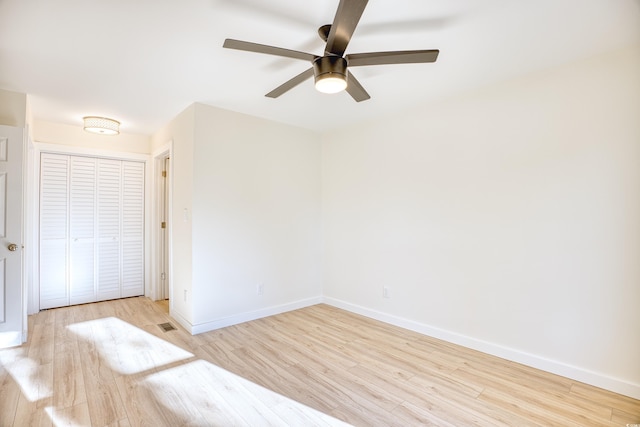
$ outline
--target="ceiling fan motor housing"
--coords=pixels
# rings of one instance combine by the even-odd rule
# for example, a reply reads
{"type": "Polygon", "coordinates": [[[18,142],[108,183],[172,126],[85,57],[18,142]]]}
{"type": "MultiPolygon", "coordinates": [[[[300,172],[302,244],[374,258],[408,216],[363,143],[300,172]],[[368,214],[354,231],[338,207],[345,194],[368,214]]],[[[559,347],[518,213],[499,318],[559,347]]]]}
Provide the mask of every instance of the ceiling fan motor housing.
{"type": "Polygon", "coordinates": [[[316,59],[313,63],[314,76],[316,84],[320,81],[326,79],[340,79],[346,82],[347,80],[347,61],[343,57],[332,55],[327,55],[316,59]]]}

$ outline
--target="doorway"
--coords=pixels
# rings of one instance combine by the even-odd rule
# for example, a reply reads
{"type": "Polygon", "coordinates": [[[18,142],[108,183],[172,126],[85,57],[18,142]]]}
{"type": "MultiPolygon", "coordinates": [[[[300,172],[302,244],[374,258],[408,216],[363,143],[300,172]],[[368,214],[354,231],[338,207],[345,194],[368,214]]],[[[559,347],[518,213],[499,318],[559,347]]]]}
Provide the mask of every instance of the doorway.
{"type": "Polygon", "coordinates": [[[170,145],[154,155],[154,207],[152,224],[154,229],[153,233],[152,262],[153,294],[155,300],[166,302],[167,311],[170,311],[171,281],[171,253],[170,249],[171,231],[171,170],[170,145]]]}

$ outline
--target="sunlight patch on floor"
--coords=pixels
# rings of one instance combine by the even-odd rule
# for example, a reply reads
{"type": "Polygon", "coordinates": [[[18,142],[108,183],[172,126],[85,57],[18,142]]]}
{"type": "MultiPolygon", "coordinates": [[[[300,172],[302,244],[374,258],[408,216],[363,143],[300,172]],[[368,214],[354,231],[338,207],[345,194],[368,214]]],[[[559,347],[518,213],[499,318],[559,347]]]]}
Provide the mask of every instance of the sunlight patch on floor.
{"type": "Polygon", "coordinates": [[[193,357],[194,355],[172,344],[117,318],[109,317],[68,325],[67,328],[83,339],[90,342],[104,362],[114,371],[121,374],[130,375],[146,371],[159,366],[163,366],[193,357]]]}
{"type": "Polygon", "coordinates": [[[345,426],[350,425],[321,412],[267,389],[206,361],[200,359],[150,375],[137,382],[137,386],[145,387],[155,399],[174,412],[181,410],[186,411],[181,415],[186,419],[194,419],[193,410],[199,411],[206,421],[215,425],[300,425],[345,426]],[[181,401],[189,402],[193,407],[177,408],[174,395],[181,396],[181,401]]]}
{"type": "Polygon", "coordinates": [[[51,366],[47,365],[40,365],[27,356],[28,348],[19,348],[5,349],[0,352],[0,367],[6,370],[11,376],[21,389],[22,393],[29,401],[33,402],[39,400],[40,398],[50,396],[52,392],[51,378],[46,375],[51,366]]]}
{"type": "Polygon", "coordinates": [[[59,410],[52,407],[46,407],[45,412],[49,417],[54,427],[86,427],[90,425],[90,418],[87,405],[86,404],[75,407],[67,408],[59,410]]]}

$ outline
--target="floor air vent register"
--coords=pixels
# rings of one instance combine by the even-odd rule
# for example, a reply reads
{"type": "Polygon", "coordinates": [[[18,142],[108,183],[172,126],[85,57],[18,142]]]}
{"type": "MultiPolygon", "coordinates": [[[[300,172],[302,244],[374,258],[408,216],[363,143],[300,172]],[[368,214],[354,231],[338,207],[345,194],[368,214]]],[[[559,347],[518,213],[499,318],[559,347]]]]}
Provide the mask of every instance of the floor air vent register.
{"type": "Polygon", "coordinates": [[[158,324],[159,327],[165,332],[171,331],[176,329],[171,323],[167,322],[167,323],[158,324]]]}

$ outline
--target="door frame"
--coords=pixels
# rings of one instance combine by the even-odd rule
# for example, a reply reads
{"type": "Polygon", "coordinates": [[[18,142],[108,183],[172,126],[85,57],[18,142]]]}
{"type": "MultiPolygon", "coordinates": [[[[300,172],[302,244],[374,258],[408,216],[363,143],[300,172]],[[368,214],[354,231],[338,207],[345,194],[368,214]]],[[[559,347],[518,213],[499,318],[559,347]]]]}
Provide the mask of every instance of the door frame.
{"type": "Polygon", "coordinates": [[[170,159],[169,165],[168,176],[165,183],[168,188],[166,204],[168,209],[166,221],[167,223],[165,231],[167,238],[167,255],[169,267],[167,273],[169,284],[169,295],[165,295],[161,286],[162,282],[160,276],[162,272],[163,261],[164,256],[161,243],[163,239],[161,223],[165,206],[163,202],[164,197],[163,190],[164,190],[161,173],[164,168],[164,162],[167,157],[171,159],[172,155],[173,141],[171,140],[164,145],[156,150],[152,154],[153,163],[152,180],[152,186],[153,199],[151,207],[152,211],[150,221],[152,230],[151,235],[151,273],[152,291],[150,297],[155,300],[169,299],[169,308],[171,313],[173,305],[173,300],[172,296],[173,290],[172,270],[170,267],[172,264],[171,239],[172,209],[172,191],[173,163],[170,159]]]}
{"type": "Polygon", "coordinates": [[[26,281],[28,290],[27,307],[27,314],[34,314],[40,311],[39,300],[40,291],[39,274],[39,257],[40,249],[39,244],[40,194],[40,158],[42,153],[84,156],[120,160],[145,162],[145,213],[144,218],[145,224],[144,241],[145,255],[144,259],[145,269],[145,296],[151,296],[150,279],[150,252],[151,248],[150,235],[150,196],[151,192],[150,156],[146,154],[107,150],[40,142],[34,141],[32,150],[30,145],[27,169],[29,177],[27,181],[27,223],[31,225],[26,228],[31,235],[27,237],[31,248],[29,255],[32,261],[31,266],[27,271],[26,281]]]}

